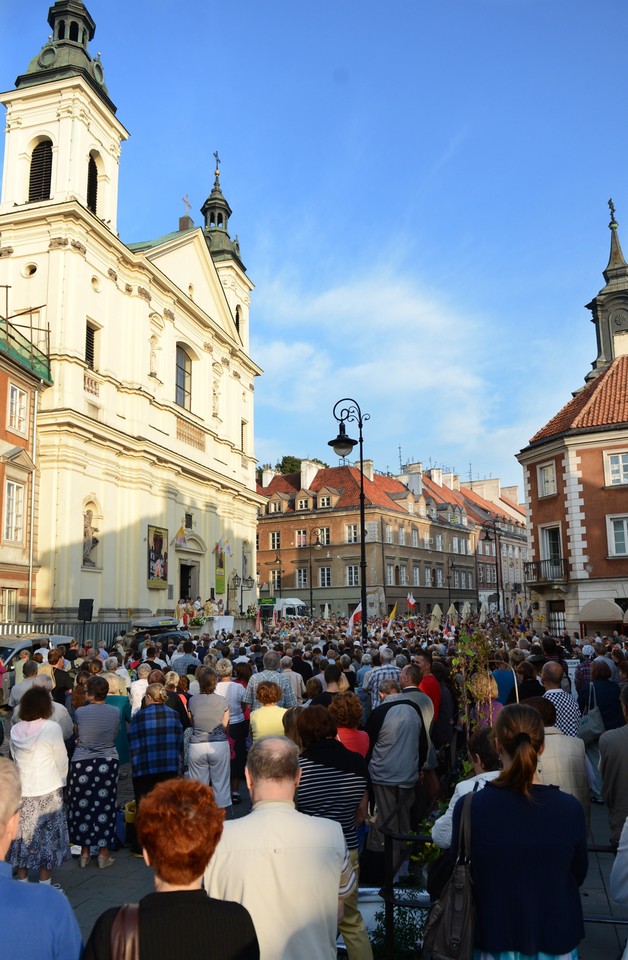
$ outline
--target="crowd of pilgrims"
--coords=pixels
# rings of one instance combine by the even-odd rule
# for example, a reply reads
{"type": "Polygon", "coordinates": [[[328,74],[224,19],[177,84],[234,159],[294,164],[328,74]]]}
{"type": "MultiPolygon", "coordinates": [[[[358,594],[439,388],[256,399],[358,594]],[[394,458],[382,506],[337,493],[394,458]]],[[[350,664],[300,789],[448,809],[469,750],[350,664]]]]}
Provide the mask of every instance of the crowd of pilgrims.
{"type": "MultiPolygon", "coordinates": [[[[431,812],[433,842],[455,859],[462,798],[473,791],[471,857],[477,904],[476,958],[575,958],[584,930],[579,888],[586,876],[590,804],[604,802],[599,741],[585,745],[577,733],[593,692],[607,731],[623,727],[628,709],[628,660],[623,637],[552,636],[524,621],[472,621],[440,631],[417,619],[369,623],[365,638],[359,624],[349,636],[346,622],[296,620],[271,626],[266,633],[207,634],[172,645],[147,634],[119,635],[109,650],[103,642],[83,650],[78,644],[22,653],[11,698],[10,755],[20,775],[22,796],[18,830],[6,856],[18,881],[50,884],[53,872],[74,853],[78,869],[109,869],[119,842],[118,777],[128,763],[138,811],[148,811],[158,797],[160,830],[178,831],[177,810],[164,810],[161,784],[179,780],[209,786],[211,803],[201,818],[214,832],[205,841],[203,871],[234,808],[249,801],[244,786],[248,750],[264,737],[286,737],[298,745],[301,780],[294,801],[300,811],[340,822],[355,873],[381,870],[382,821],[402,833],[412,830],[431,812]],[[459,637],[480,630],[492,639],[491,658],[463,687],[459,637]],[[437,816],[436,809],[454,790],[448,807],[437,816]],[[579,663],[570,680],[566,659],[579,663]],[[460,773],[460,756],[468,755],[465,776],[460,773]]],[[[354,892],[340,923],[350,960],[371,960],[372,950],[354,892]]],[[[628,810],[628,796],[621,811],[610,811],[612,839],[617,846],[628,810]]],[[[147,815],[131,849],[138,857],[150,842],[147,815]]],[[[396,846],[398,875],[408,873],[407,845],[396,846]]],[[[255,934],[253,950],[219,956],[258,956],[255,934]]]]}

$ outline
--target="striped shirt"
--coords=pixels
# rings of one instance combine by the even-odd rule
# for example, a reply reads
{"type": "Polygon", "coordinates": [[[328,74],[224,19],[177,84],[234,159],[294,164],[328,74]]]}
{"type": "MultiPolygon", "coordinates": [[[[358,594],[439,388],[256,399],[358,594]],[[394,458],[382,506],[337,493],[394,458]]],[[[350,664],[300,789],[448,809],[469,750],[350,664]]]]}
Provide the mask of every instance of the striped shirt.
{"type": "Polygon", "coordinates": [[[367,788],[367,762],[358,754],[346,748],[336,739],[326,739],[313,744],[304,752],[299,761],[302,772],[297,794],[298,811],[308,815],[333,820],[341,825],[349,851],[359,848],[355,821],[357,809],[367,788]]]}

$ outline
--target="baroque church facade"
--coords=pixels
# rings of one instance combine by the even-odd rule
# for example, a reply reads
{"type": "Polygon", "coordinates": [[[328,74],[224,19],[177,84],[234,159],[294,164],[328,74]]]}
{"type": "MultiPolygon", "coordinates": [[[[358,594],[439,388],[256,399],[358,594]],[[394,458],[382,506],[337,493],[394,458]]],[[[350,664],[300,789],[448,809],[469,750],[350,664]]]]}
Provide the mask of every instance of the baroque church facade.
{"type": "MultiPolygon", "coordinates": [[[[104,618],[126,617],[129,611],[171,613],[180,596],[227,598],[229,579],[254,573],[257,506],[253,445],[255,380],[261,371],[249,355],[249,309],[252,286],[228,227],[231,210],[223,194],[217,164],[213,188],[202,209],[205,224],[198,229],[184,216],[175,232],[142,243],[126,244],[117,236],[118,178],[122,144],[128,135],[106,88],[102,61],[88,52],[96,25],[81,0],[58,0],[49,10],[50,38],[9,92],[0,95],[7,112],[0,217],[0,287],[6,287],[12,317],[29,311],[33,327],[49,332],[50,381],[39,393],[32,484],[37,476],[38,506],[20,526],[3,524],[2,550],[35,544],[30,590],[35,617],[63,619],[74,615],[80,598],[94,600],[94,614],[104,618]]],[[[7,510],[6,471],[0,461],[4,518],[7,510]]],[[[26,479],[22,503],[30,502],[26,479]]],[[[25,590],[18,606],[24,619],[25,590]]]]}

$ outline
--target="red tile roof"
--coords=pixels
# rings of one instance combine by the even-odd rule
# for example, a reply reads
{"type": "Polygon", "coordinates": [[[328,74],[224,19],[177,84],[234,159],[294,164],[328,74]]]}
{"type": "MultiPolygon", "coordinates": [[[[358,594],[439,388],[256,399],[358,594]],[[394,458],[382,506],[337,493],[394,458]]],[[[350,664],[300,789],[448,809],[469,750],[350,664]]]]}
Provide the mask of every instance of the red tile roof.
{"type": "Polygon", "coordinates": [[[628,356],[619,356],[606,369],[590,382],[571,400],[540,430],[530,440],[531,445],[544,441],[569,432],[575,432],[619,424],[628,423],[628,356]]]}
{"type": "MultiPolygon", "coordinates": [[[[326,488],[334,488],[339,494],[336,509],[359,507],[360,479],[360,470],[353,466],[338,466],[340,467],[321,468],[311,482],[310,489],[316,493],[326,488]]],[[[375,474],[372,482],[365,475],[364,479],[365,505],[381,507],[399,512],[403,512],[403,507],[388,494],[408,496],[408,490],[401,482],[392,477],[375,474]]],[[[266,488],[257,485],[257,492],[269,499],[279,494],[295,495],[301,488],[301,477],[299,472],[274,477],[266,488]]]]}

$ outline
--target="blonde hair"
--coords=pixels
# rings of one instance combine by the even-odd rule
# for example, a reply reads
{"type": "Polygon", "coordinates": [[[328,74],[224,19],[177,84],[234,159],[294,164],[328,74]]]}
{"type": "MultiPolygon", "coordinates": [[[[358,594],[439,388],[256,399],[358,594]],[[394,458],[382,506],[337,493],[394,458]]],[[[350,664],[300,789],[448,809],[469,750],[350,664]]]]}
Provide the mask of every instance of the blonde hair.
{"type": "Polygon", "coordinates": [[[150,696],[154,703],[162,704],[166,702],[167,698],[167,691],[163,684],[159,683],[153,683],[148,685],[146,692],[146,696],[150,696]]]}

